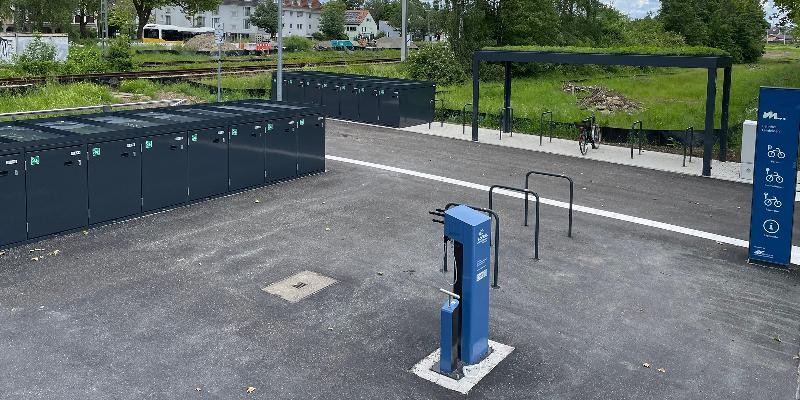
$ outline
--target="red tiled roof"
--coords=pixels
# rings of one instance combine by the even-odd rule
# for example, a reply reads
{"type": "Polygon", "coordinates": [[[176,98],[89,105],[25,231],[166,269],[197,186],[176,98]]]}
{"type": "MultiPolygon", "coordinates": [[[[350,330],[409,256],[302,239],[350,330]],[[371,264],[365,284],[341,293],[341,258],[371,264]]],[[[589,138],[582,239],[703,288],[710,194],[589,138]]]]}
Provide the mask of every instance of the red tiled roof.
{"type": "Polygon", "coordinates": [[[310,9],[317,10],[321,9],[321,4],[319,0],[283,0],[284,4],[284,7],[301,8],[306,8],[310,9]]]}
{"type": "Polygon", "coordinates": [[[368,15],[370,15],[369,11],[364,9],[358,10],[347,10],[345,13],[345,24],[352,25],[360,25],[368,15]]]}

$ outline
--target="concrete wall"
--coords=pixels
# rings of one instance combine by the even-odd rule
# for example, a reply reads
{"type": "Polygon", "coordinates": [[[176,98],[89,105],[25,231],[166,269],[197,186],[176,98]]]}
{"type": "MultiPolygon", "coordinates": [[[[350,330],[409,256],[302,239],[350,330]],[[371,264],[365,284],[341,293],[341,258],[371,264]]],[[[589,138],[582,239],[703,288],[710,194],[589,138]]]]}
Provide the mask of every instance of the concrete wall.
{"type": "Polygon", "coordinates": [[[56,50],[56,59],[59,61],[65,61],[69,52],[69,42],[66,34],[42,34],[40,35],[5,33],[0,36],[0,61],[5,62],[12,62],[15,54],[19,54],[25,51],[29,44],[33,42],[36,36],[41,37],[42,41],[54,45],[56,50]]]}

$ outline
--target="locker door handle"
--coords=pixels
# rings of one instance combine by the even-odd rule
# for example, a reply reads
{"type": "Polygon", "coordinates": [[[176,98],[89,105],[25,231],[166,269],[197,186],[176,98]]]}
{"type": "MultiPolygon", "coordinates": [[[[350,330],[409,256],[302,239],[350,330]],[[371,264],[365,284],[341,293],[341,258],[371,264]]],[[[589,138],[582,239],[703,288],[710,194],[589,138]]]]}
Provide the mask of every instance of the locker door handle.
{"type": "Polygon", "coordinates": [[[251,136],[254,137],[259,137],[262,135],[259,133],[252,133],[251,136]]]}
{"type": "Polygon", "coordinates": [[[75,165],[73,161],[66,161],[65,163],[64,161],[64,166],[68,166],[67,167],[75,165]]]}
{"type": "Polygon", "coordinates": [[[213,141],[213,143],[217,143],[224,142],[224,139],[222,138],[215,138],[213,141]]]}
{"type": "Polygon", "coordinates": [[[126,152],[125,152],[121,154],[121,157],[126,158],[130,156],[130,153],[126,152]]]}
{"type": "Polygon", "coordinates": [[[0,177],[4,177],[8,175],[9,175],[9,171],[0,171],[0,177]]]}
{"type": "Polygon", "coordinates": [[[170,150],[178,150],[179,147],[176,145],[171,145],[170,148],[170,150]]]}

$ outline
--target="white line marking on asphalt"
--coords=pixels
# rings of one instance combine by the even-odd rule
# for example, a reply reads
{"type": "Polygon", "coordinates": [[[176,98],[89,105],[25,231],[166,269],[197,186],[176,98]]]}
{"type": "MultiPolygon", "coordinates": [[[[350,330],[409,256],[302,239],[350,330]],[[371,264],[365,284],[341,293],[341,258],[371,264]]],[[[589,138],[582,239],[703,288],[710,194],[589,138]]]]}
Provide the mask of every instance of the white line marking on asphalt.
{"type": "MultiPolygon", "coordinates": [[[[618,213],[579,205],[573,205],[574,211],[608,218],[686,235],[715,241],[722,243],[746,248],[750,246],[748,241],[676,225],[618,213]]],[[[393,172],[416,177],[459,186],[489,192],[490,186],[411,170],[358,160],[329,155],[325,155],[327,159],[367,167],[393,172]]],[[[544,198],[539,198],[542,204],[568,209],[570,203],[544,198]]],[[[800,247],[792,246],[791,264],[800,265],[800,247]]],[[[524,194],[505,190],[497,189],[495,193],[524,200],[524,194]]]]}

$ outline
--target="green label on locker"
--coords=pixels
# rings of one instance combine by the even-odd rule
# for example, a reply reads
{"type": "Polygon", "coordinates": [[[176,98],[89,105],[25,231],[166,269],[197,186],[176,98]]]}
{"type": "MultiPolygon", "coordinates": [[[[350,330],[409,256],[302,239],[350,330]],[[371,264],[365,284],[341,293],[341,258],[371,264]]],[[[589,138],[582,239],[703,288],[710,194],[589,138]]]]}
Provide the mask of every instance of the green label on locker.
{"type": "Polygon", "coordinates": [[[32,166],[39,165],[40,163],[40,156],[36,155],[38,156],[32,156],[30,160],[30,165],[32,166]]]}
{"type": "Polygon", "coordinates": [[[299,121],[299,125],[301,126],[305,126],[304,125],[305,120],[304,119],[300,119],[299,121]]]}
{"type": "Polygon", "coordinates": [[[151,149],[153,146],[153,141],[149,140],[145,141],[145,148],[147,149],[151,149]]]}
{"type": "Polygon", "coordinates": [[[236,128],[232,128],[231,131],[231,136],[237,136],[238,134],[238,130],[236,128]]]}
{"type": "Polygon", "coordinates": [[[92,156],[96,157],[101,155],[101,148],[97,147],[93,148],[92,149],[92,156]]]}
{"type": "Polygon", "coordinates": [[[197,142],[198,140],[198,134],[192,134],[191,139],[192,142],[197,142]]]}
{"type": "Polygon", "coordinates": [[[272,131],[273,129],[274,128],[272,123],[268,123],[266,129],[268,131],[272,131]]]}

